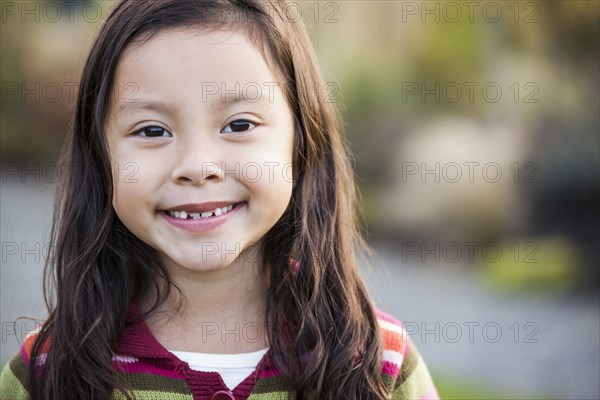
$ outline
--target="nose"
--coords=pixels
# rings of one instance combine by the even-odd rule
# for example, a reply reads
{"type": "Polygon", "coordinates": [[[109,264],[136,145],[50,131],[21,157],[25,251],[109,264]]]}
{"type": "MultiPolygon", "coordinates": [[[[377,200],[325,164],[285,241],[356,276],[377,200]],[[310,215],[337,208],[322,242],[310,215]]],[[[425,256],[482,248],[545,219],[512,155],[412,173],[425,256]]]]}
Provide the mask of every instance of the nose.
{"type": "Polygon", "coordinates": [[[172,173],[172,178],[175,182],[180,184],[189,183],[195,185],[202,184],[208,181],[220,182],[224,179],[222,167],[212,154],[216,154],[209,149],[207,143],[199,144],[196,141],[193,146],[186,146],[178,155],[178,161],[172,173]]]}

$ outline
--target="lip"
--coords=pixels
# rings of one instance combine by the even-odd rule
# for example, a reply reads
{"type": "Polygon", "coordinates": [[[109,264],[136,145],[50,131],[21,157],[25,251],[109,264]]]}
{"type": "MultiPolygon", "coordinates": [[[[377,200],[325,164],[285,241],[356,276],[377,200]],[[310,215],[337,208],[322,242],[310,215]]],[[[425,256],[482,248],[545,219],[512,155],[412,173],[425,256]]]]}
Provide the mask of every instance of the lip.
{"type": "Polygon", "coordinates": [[[217,208],[221,208],[233,204],[241,203],[238,201],[233,200],[229,201],[218,201],[199,203],[191,203],[175,206],[161,211],[180,211],[197,212],[201,213],[213,210],[217,208]]]}
{"type": "MultiPolygon", "coordinates": [[[[191,204],[180,206],[167,210],[160,210],[158,212],[167,222],[176,227],[189,232],[196,233],[201,233],[210,231],[222,225],[232,218],[241,210],[246,206],[247,202],[231,202],[227,203],[223,202],[214,202],[210,203],[201,203],[202,206],[217,204],[212,208],[204,209],[208,211],[218,207],[222,203],[222,207],[234,203],[234,207],[226,213],[219,216],[214,216],[206,218],[194,219],[186,219],[174,218],[168,215],[167,211],[177,211],[181,207],[194,206],[191,204]]],[[[181,208],[181,212],[185,210],[195,211],[193,208],[181,208]]]]}

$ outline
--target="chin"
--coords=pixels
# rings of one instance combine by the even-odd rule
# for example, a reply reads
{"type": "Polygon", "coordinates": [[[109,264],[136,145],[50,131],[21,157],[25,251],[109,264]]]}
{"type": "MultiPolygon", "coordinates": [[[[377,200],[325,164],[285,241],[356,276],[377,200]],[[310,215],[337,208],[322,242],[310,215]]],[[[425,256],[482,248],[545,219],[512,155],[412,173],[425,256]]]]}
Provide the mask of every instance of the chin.
{"type": "Polygon", "coordinates": [[[179,264],[184,268],[192,271],[203,272],[207,272],[222,269],[227,267],[231,264],[233,260],[224,260],[219,257],[207,257],[205,260],[201,261],[183,262],[179,264]]]}
{"type": "MultiPolygon", "coordinates": [[[[198,246],[192,251],[187,251],[183,250],[177,254],[163,253],[166,255],[166,264],[176,268],[183,268],[189,271],[207,272],[226,268],[231,265],[236,263],[236,261],[254,263],[258,260],[252,254],[242,250],[240,245],[235,245],[227,243],[223,243],[219,246],[216,242],[208,242],[198,246]]],[[[173,253],[173,248],[169,251],[173,253]]]]}

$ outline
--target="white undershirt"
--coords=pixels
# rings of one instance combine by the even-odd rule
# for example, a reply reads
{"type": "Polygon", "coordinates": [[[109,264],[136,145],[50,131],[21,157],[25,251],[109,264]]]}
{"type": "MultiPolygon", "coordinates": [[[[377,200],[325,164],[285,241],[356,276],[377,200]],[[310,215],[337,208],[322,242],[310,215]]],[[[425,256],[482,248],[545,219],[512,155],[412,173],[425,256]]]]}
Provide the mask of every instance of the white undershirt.
{"type": "Polygon", "coordinates": [[[170,352],[179,358],[179,359],[188,363],[191,369],[200,371],[213,372],[218,372],[229,389],[232,390],[255,370],[256,367],[268,349],[268,348],[254,352],[233,354],[216,354],[178,351],[167,350],[170,352]]]}

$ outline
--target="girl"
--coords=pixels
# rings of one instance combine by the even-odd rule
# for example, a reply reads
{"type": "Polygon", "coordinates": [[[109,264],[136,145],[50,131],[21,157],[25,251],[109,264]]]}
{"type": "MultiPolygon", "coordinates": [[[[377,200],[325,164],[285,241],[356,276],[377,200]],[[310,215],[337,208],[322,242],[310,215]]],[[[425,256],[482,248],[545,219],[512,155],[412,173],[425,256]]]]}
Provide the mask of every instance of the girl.
{"type": "Polygon", "coordinates": [[[356,250],[363,245],[353,219],[354,188],[348,155],[335,109],[325,100],[324,86],[304,25],[287,17],[284,0],[268,2],[257,0],[124,0],[116,7],[100,31],[85,66],[79,90],[74,126],[61,159],[67,173],[58,194],[52,227],[52,243],[57,243],[54,261],[46,265],[45,278],[54,285],[55,299],[47,299],[49,317],[38,331],[28,336],[21,350],[3,370],[0,393],[3,399],[332,399],[438,398],[425,364],[398,321],[374,308],[357,270],[356,250]]]}

